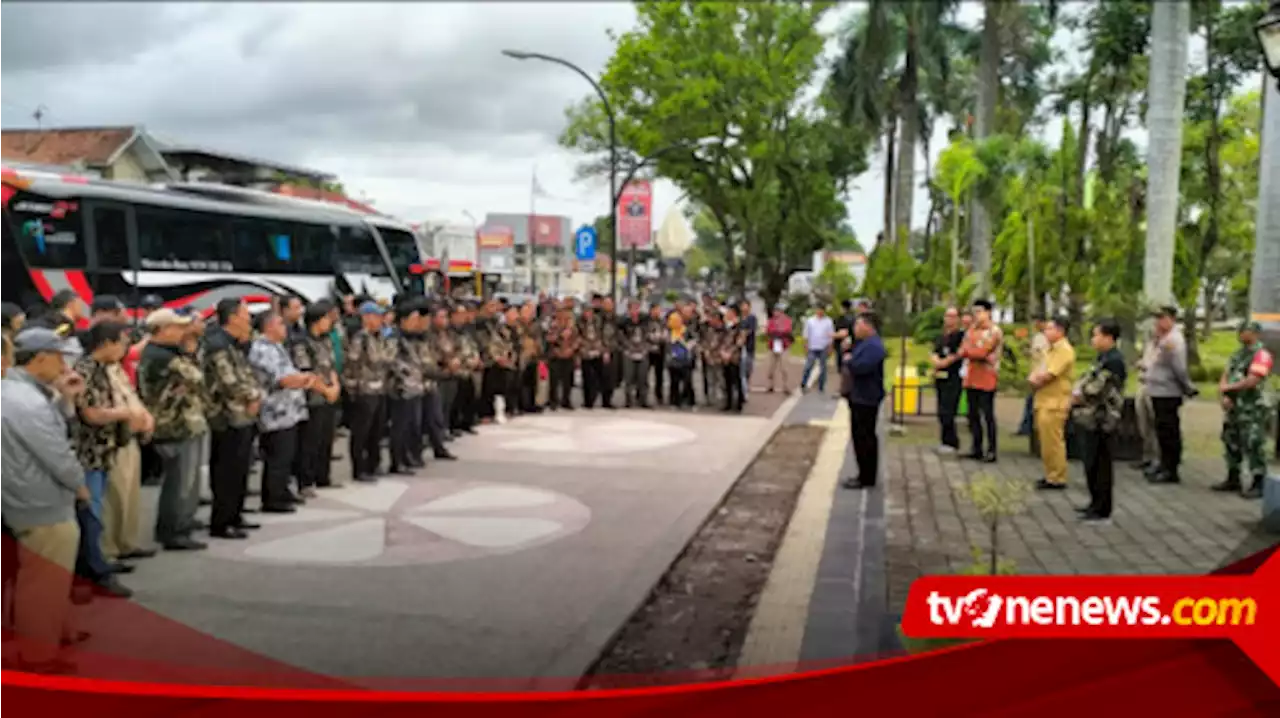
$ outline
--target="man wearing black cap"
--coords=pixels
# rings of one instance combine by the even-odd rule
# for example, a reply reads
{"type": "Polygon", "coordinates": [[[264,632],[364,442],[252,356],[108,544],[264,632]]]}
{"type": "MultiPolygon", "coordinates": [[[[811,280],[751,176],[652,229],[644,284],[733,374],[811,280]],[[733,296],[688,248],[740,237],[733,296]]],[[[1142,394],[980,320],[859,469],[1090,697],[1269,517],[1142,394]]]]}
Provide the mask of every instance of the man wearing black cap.
{"type": "Polygon", "coordinates": [[[1178,483],[1180,479],[1178,471],[1181,459],[1182,445],[1179,411],[1185,396],[1193,396],[1197,392],[1188,374],[1185,339],[1176,324],[1177,308],[1172,306],[1162,306],[1155,311],[1155,334],[1152,340],[1155,344],[1142,367],[1143,392],[1150,398],[1160,456],[1159,465],[1146,476],[1154,483],[1178,483]]]}
{"type": "Polygon", "coordinates": [[[91,304],[89,321],[92,325],[105,321],[111,321],[122,322],[127,320],[125,305],[116,297],[112,295],[97,295],[91,304]]]}

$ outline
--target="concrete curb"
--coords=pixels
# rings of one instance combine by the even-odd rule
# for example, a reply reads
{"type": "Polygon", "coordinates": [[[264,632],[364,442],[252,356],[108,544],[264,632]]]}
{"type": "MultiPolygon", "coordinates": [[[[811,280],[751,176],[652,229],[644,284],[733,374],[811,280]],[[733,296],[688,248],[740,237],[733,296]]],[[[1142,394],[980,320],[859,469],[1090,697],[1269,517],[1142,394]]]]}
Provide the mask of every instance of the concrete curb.
{"type": "Polygon", "coordinates": [[[814,463],[805,481],[752,618],[738,661],[737,676],[745,676],[767,665],[769,672],[793,670],[801,655],[810,602],[825,544],[827,526],[841,469],[847,449],[848,412],[836,411],[829,421],[814,463]]]}
{"type": "Polygon", "coordinates": [[[563,689],[564,677],[573,676],[580,680],[599,658],[601,651],[612,643],[634,613],[644,605],[661,579],[683,554],[690,542],[724,500],[800,400],[802,395],[797,391],[782,404],[752,438],[752,449],[730,464],[721,475],[727,477],[722,490],[714,494],[711,501],[692,505],[667,528],[663,540],[652,545],[642,560],[637,563],[628,580],[617,586],[601,604],[602,608],[589,618],[582,629],[570,636],[556,658],[539,670],[533,685],[543,683],[563,689]]]}

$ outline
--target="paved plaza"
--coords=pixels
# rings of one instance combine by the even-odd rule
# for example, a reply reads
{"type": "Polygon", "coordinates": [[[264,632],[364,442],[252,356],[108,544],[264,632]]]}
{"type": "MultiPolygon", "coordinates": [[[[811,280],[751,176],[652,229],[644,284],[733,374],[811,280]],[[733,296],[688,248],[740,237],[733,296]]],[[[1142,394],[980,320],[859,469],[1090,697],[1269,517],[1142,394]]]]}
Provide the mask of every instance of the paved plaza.
{"type": "MultiPolygon", "coordinates": [[[[254,653],[321,674],[351,678],[501,679],[509,687],[536,687],[538,679],[577,679],[634,611],[776,427],[769,418],[725,415],[718,412],[596,410],[540,414],[486,427],[451,444],[460,462],[431,462],[415,476],[384,478],[374,485],[350,484],[324,490],[293,515],[249,514],[264,526],[242,541],[211,540],[208,552],[159,554],[126,578],[141,606],[254,653]]],[[[335,463],[335,476],[347,477],[346,461],[335,463]]],[[[154,503],[156,489],[147,489],[147,502],[154,503]]]]}
{"type": "MultiPolygon", "coordinates": [[[[839,479],[857,472],[848,440],[847,409],[829,397],[809,394],[790,413],[785,423],[816,423],[829,429],[800,499],[749,632],[739,664],[741,675],[758,675],[882,657],[902,650],[895,631],[911,582],[923,575],[951,574],[973,563],[971,547],[990,550],[989,533],[963,488],[980,473],[1032,481],[1043,475],[1041,462],[1029,453],[1027,439],[1004,442],[998,464],[988,464],[938,455],[918,437],[933,430],[930,417],[908,418],[913,437],[889,437],[881,420],[882,473],[880,486],[868,492],[841,489],[839,479]]],[[[1088,503],[1081,463],[1071,462],[1069,491],[1030,493],[1024,512],[1002,526],[999,536],[1000,555],[1014,561],[1019,574],[1203,574],[1275,544],[1279,537],[1260,532],[1260,503],[1208,490],[1223,474],[1221,458],[1192,457],[1185,460],[1181,485],[1152,485],[1126,463],[1116,463],[1115,509],[1110,524],[1090,525],[1079,522],[1073,508],[1088,503]]]]}

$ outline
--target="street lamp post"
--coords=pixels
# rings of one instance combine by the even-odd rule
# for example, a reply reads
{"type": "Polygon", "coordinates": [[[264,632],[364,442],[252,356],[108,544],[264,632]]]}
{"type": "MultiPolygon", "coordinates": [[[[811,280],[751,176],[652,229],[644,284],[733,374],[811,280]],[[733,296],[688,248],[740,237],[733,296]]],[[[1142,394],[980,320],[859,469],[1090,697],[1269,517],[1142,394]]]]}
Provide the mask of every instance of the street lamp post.
{"type": "Polygon", "coordinates": [[[1272,0],[1269,10],[1258,22],[1255,26],[1255,32],[1262,50],[1267,71],[1277,82],[1277,87],[1280,88],[1280,0],[1272,0]]]}
{"type": "Polygon", "coordinates": [[[609,194],[610,198],[609,215],[611,275],[610,292],[615,304],[617,300],[617,265],[616,261],[617,243],[616,219],[617,183],[617,158],[616,119],[611,105],[605,92],[596,79],[578,66],[564,59],[540,53],[512,50],[502,50],[502,55],[519,60],[540,60],[560,65],[574,71],[589,82],[599,97],[605,110],[609,122],[610,182],[609,194]]]}

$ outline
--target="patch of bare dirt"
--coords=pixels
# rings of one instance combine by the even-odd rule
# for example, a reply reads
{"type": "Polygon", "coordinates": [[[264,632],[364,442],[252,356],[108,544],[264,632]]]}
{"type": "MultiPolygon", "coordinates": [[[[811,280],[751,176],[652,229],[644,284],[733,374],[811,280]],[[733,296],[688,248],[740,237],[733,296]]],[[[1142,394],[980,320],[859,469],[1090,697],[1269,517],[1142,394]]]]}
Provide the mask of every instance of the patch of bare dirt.
{"type": "Polygon", "coordinates": [[[635,613],[579,684],[584,689],[661,684],[726,676],[733,671],[760,593],[763,589],[802,486],[812,466],[825,428],[798,426],[780,428],[653,590],[643,606],[635,613]]]}

